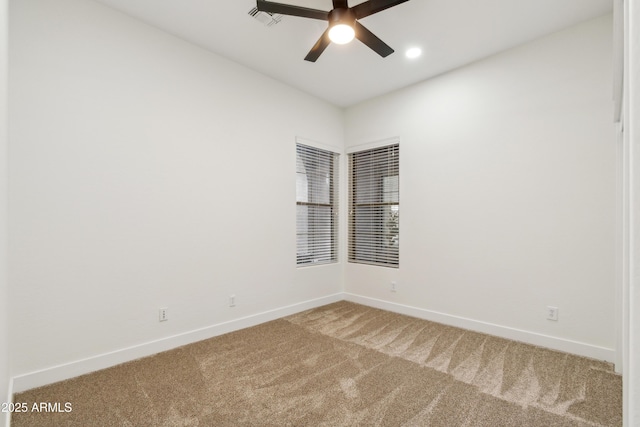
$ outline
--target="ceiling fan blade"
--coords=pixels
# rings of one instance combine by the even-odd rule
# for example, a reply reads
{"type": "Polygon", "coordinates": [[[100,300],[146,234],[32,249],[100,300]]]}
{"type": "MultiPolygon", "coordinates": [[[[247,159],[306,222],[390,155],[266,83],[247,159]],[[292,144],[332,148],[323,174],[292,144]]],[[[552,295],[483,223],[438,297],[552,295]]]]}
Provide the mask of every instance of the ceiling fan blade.
{"type": "Polygon", "coordinates": [[[356,5],[350,9],[355,13],[356,19],[361,19],[368,16],[381,11],[408,1],[409,0],[370,0],[363,3],[356,5]]]}
{"type": "Polygon", "coordinates": [[[395,51],[380,39],[374,34],[356,20],[355,25],[355,37],[373,50],[381,56],[386,57],[395,51]]]}
{"type": "Polygon", "coordinates": [[[310,62],[315,62],[324,51],[328,47],[331,42],[328,36],[329,30],[328,28],[318,40],[304,59],[310,62]]]}
{"type": "Polygon", "coordinates": [[[320,10],[285,4],[262,0],[257,0],[257,9],[261,11],[286,15],[302,17],[323,20],[328,20],[329,12],[320,10]]]}
{"type": "Polygon", "coordinates": [[[348,4],[347,0],[333,0],[333,7],[334,9],[339,8],[344,8],[344,9],[348,8],[348,4]]]}

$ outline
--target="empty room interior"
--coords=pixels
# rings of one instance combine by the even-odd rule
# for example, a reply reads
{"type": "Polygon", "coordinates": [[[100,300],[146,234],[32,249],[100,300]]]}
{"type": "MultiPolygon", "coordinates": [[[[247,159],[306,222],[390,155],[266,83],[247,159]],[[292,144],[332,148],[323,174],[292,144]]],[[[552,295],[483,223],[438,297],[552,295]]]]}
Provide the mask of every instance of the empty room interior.
{"type": "Polygon", "coordinates": [[[277,12],[272,2],[249,0],[0,0],[1,115],[0,346],[0,425],[417,425],[640,425],[637,325],[637,245],[634,183],[638,182],[637,125],[638,3],[620,0],[491,1],[291,0],[277,12]],[[356,40],[341,46],[327,37],[338,16],[353,19],[356,40]]]}

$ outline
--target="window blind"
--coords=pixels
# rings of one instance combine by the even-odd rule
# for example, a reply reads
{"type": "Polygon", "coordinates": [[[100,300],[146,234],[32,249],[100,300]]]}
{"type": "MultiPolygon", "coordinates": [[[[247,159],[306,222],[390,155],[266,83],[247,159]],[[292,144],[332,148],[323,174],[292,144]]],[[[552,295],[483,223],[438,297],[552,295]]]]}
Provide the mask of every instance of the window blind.
{"type": "Polygon", "coordinates": [[[350,215],[349,242],[348,258],[349,262],[395,267],[399,267],[399,144],[351,153],[349,157],[350,172],[349,170],[350,183],[349,187],[350,215]]]}
{"type": "Polygon", "coordinates": [[[338,225],[337,205],[338,195],[338,175],[337,160],[338,154],[324,150],[296,143],[296,169],[297,249],[297,265],[310,265],[337,261],[338,225]]]}

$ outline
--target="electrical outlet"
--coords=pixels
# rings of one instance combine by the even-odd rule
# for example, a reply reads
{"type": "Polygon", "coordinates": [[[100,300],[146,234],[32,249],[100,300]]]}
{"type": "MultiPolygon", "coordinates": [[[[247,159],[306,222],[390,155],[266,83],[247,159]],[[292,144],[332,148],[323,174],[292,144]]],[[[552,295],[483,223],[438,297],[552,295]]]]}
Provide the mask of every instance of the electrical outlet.
{"type": "Polygon", "coordinates": [[[159,320],[160,322],[167,321],[168,319],[168,308],[160,308],[159,311],[159,320]]]}
{"type": "Polygon", "coordinates": [[[547,319],[549,320],[558,321],[558,314],[559,310],[558,307],[548,306],[547,307],[547,319]]]}
{"type": "Polygon", "coordinates": [[[397,290],[397,282],[395,281],[391,281],[390,286],[391,293],[392,292],[396,292],[397,290]]]}
{"type": "Polygon", "coordinates": [[[229,307],[235,307],[236,303],[236,296],[232,294],[232,295],[229,296],[229,307]]]}

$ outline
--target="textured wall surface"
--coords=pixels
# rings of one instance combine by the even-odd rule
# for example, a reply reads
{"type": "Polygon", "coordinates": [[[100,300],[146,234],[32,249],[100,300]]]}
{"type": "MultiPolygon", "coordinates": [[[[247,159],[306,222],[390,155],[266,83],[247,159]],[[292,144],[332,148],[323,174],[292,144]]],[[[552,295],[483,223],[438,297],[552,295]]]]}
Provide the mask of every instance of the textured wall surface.
{"type": "Polygon", "coordinates": [[[613,355],[615,344],[615,203],[616,151],[612,113],[612,16],[604,16],[505,52],[422,83],[347,109],[345,138],[348,148],[399,135],[400,141],[400,268],[396,270],[349,264],[346,269],[345,288],[349,293],[470,320],[467,326],[486,324],[593,347],[591,355],[602,353],[613,355]],[[546,305],[560,308],[557,323],[546,319],[546,305]],[[390,292],[390,280],[398,281],[397,292],[390,292]]]}
{"type": "Polygon", "coordinates": [[[309,269],[295,269],[295,137],[300,136],[342,149],[343,143],[343,114],[341,110],[94,2],[82,0],[23,0],[11,3],[11,23],[11,209],[12,317],[17,327],[12,344],[16,375],[88,358],[340,292],[343,272],[338,264],[309,269]],[[169,322],[158,323],[158,308],[169,308],[169,322]],[[227,306],[230,294],[236,295],[236,307],[227,306]]]}

